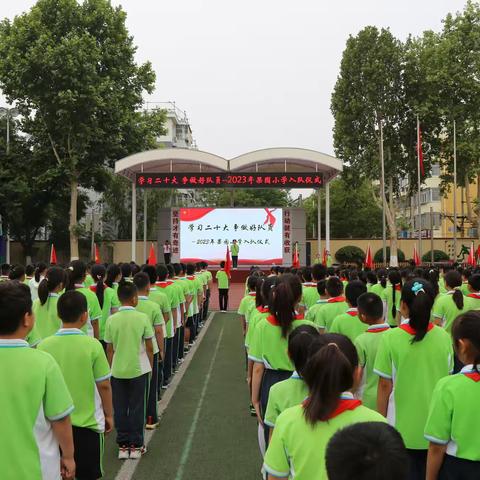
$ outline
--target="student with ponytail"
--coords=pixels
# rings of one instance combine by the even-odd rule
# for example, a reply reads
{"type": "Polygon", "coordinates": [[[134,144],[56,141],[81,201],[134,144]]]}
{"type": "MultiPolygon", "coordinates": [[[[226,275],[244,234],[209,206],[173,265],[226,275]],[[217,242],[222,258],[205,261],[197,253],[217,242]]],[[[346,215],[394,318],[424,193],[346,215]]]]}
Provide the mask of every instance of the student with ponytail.
{"type": "Polygon", "coordinates": [[[98,339],[99,337],[99,322],[102,316],[102,311],[96,294],[84,284],[87,272],[87,268],[84,262],[77,260],[73,260],[67,271],[68,276],[67,277],[66,291],[73,290],[77,290],[85,296],[87,300],[89,317],[86,325],[82,329],[85,333],[98,339]]]}
{"type": "Polygon", "coordinates": [[[450,335],[443,329],[429,322],[434,301],[434,292],[430,283],[418,277],[408,282],[403,286],[401,294],[400,310],[404,320],[399,328],[393,330],[382,336],[373,371],[379,376],[377,403],[377,410],[388,419],[389,423],[401,433],[410,457],[410,474],[408,478],[412,480],[425,480],[428,442],[424,437],[424,430],[433,391],[437,382],[451,373],[453,366],[453,349],[450,335]]]}
{"type": "Polygon", "coordinates": [[[40,283],[45,277],[47,270],[47,265],[44,263],[39,263],[35,269],[33,277],[28,281],[28,285],[31,291],[32,301],[35,301],[38,297],[38,288],[40,283]]]}
{"type": "Polygon", "coordinates": [[[352,342],[346,336],[328,333],[320,336],[310,348],[310,356],[303,371],[303,377],[308,387],[309,396],[302,404],[285,410],[277,419],[271,441],[264,459],[264,468],[268,475],[269,480],[280,478],[294,478],[298,480],[323,480],[327,478],[325,463],[326,448],[332,436],[339,430],[350,424],[373,421],[386,422],[381,415],[363,406],[359,400],[355,400],[351,391],[358,386],[361,376],[357,352],[352,342]]]}
{"type": "Polygon", "coordinates": [[[112,264],[108,266],[106,273],[106,277],[105,284],[116,292],[117,292],[119,284],[122,278],[122,273],[120,267],[116,264],[112,264]]]}
{"type": "Polygon", "coordinates": [[[397,270],[391,270],[388,275],[388,279],[389,283],[380,295],[384,303],[386,314],[387,323],[391,326],[394,327],[399,324],[400,301],[402,286],[402,278],[400,272],[397,270]]]}
{"type": "Polygon", "coordinates": [[[460,316],[454,321],[452,332],[456,353],[460,360],[466,365],[458,374],[441,379],[437,384],[433,393],[429,414],[425,429],[425,437],[430,442],[429,446],[427,466],[427,480],[447,480],[452,479],[475,480],[480,479],[480,443],[478,435],[480,430],[480,418],[478,414],[478,407],[480,395],[480,311],[470,311],[460,316]]]}
{"type": "Polygon", "coordinates": [[[438,325],[444,327],[449,333],[451,331],[453,323],[456,317],[464,313],[468,310],[468,303],[461,290],[462,282],[462,277],[460,273],[454,269],[445,274],[444,278],[447,291],[448,292],[437,297],[433,309],[434,322],[438,325]]]}
{"type": "Polygon", "coordinates": [[[89,287],[91,291],[95,293],[97,297],[102,313],[101,317],[99,320],[99,336],[98,338],[102,343],[105,349],[106,345],[104,342],[104,338],[105,326],[107,318],[117,312],[119,307],[121,306],[116,293],[114,289],[107,285],[105,282],[107,271],[104,265],[96,264],[92,266],[90,274],[95,283],[89,287]]]}
{"type": "Polygon", "coordinates": [[[45,278],[40,281],[38,288],[38,298],[33,304],[33,312],[35,316],[35,325],[40,338],[46,338],[56,333],[61,327],[62,323],[57,312],[57,304],[60,293],[64,288],[66,280],[66,273],[62,268],[53,266],[47,270],[45,278]]]}
{"type": "MultiPolygon", "coordinates": [[[[285,274],[279,277],[277,284],[270,289],[268,306],[269,314],[266,318],[259,321],[255,328],[249,350],[249,359],[254,361],[252,379],[252,403],[255,408],[259,421],[262,425],[266,409],[271,386],[290,377],[295,369],[288,355],[288,337],[291,331],[297,327],[304,324],[315,326],[312,322],[305,320],[296,313],[296,308],[302,297],[302,285],[298,276],[291,274],[285,274]]],[[[265,438],[268,443],[268,427],[265,427],[265,438]]]]}
{"type": "Polygon", "coordinates": [[[368,292],[370,292],[374,293],[381,297],[383,292],[387,286],[387,273],[385,269],[379,269],[376,273],[376,274],[378,281],[376,284],[372,285],[368,292]]]}

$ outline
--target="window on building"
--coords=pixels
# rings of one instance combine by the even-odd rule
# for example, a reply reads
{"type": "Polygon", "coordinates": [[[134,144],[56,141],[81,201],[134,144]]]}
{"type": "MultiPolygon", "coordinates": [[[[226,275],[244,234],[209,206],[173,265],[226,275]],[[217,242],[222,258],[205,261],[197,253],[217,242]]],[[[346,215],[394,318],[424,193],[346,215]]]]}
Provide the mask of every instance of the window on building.
{"type": "Polygon", "coordinates": [[[431,167],[431,176],[439,176],[440,174],[440,165],[438,164],[433,164],[431,167]]]}

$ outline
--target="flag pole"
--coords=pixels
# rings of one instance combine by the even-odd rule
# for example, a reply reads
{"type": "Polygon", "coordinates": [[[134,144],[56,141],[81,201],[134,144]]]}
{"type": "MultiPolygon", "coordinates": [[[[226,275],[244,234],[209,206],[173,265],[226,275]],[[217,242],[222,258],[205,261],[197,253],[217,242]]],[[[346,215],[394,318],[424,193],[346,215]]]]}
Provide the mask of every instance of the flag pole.
{"type": "Polygon", "coordinates": [[[422,233],[421,200],[421,183],[420,160],[421,149],[420,138],[420,124],[419,117],[417,114],[417,181],[418,189],[417,196],[418,194],[417,203],[418,225],[419,230],[418,231],[418,240],[419,244],[418,253],[420,260],[422,257],[422,233]]]}
{"type": "Polygon", "coordinates": [[[383,133],[383,122],[381,118],[379,118],[380,122],[380,157],[381,163],[382,193],[381,191],[382,197],[382,238],[383,260],[383,264],[386,265],[387,264],[386,251],[387,253],[386,242],[386,216],[385,207],[386,209],[385,200],[385,175],[384,156],[383,133]]]}
{"type": "Polygon", "coordinates": [[[457,160],[456,129],[456,121],[454,118],[453,123],[453,158],[454,162],[453,169],[454,180],[453,193],[453,233],[454,255],[454,262],[457,257],[457,196],[457,160]]]}

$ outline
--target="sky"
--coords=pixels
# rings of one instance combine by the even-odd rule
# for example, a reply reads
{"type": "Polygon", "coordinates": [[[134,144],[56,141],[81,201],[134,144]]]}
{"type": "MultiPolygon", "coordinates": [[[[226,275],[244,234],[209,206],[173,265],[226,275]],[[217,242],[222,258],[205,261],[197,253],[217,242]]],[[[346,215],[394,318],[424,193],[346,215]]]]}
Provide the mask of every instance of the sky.
{"type": "MultiPolygon", "coordinates": [[[[445,14],[463,9],[466,0],[244,0],[240,1],[224,0],[112,0],[113,5],[122,5],[127,14],[127,25],[138,47],[137,58],[138,62],[151,61],[157,76],[155,93],[145,100],[158,102],[175,101],[178,107],[187,112],[199,149],[230,158],[257,149],[269,147],[304,147],[334,155],[332,140],[333,119],[330,110],[330,98],[339,70],[342,53],[349,35],[354,35],[365,26],[389,27],[393,34],[403,40],[410,34],[417,36],[427,29],[439,30],[445,14]]],[[[28,0],[2,2],[1,16],[11,18],[29,9],[36,2],[28,0]]]]}

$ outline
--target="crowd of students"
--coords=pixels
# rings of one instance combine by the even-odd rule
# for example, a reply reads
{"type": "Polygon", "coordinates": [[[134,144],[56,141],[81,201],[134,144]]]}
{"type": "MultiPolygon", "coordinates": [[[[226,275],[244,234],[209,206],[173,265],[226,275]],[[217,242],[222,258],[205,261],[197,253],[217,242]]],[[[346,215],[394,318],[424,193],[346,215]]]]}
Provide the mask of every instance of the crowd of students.
{"type": "Polygon", "coordinates": [[[11,480],[23,478],[56,480],[60,478],[94,480],[103,476],[102,464],[104,436],[115,428],[119,459],[138,459],[145,453],[144,430],[156,428],[158,422],[157,403],[162,391],[167,388],[207,318],[212,279],[206,263],[138,266],[132,263],[88,266],[77,259],[66,268],[42,264],[32,267],[2,265],[0,281],[0,408],[2,412],[0,448],[0,479],[11,480]]]}
{"type": "Polygon", "coordinates": [[[418,268],[365,271],[354,269],[339,270],[318,265],[299,269],[274,267],[268,276],[253,267],[246,283],[246,294],[237,310],[240,315],[248,359],[247,378],[251,398],[250,413],[258,419],[258,441],[264,459],[263,474],[269,480],[288,478],[303,480],[385,479],[398,480],[472,480],[480,478],[480,421],[476,411],[480,398],[480,310],[480,270],[457,268],[447,265],[438,270],[418,268]]]}

